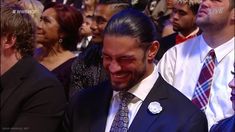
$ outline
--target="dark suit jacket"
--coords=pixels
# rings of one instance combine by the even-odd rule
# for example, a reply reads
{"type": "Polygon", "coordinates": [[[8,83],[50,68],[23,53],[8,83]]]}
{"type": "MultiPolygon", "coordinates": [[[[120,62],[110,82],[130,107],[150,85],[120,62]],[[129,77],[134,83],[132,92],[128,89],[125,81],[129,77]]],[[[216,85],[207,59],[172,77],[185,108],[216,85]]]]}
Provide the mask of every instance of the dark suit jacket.
{"type": "Polygon", "coordinates": [[[31,57],[24,57],[12,67],[5,73],[1,77],[1,102],[0,106],[1,114],[0,119],[1,117],[1,132],[11,132],[15,131],[30,132],[55,132],[59,125],[60,125],[63,114],[66,101],[64,91],[62,86],[59,82],[54,75],[53,75],[45,68],[37,62],[31,57]]]}
{"type": "Polygon", "coordinates": [[[212,126],[212,129],[211,127],[210,132],[235,132],[235,115],[232,115],[234,116],[225,119],[218,122],[218,124],[212,126]]]}
{"type": "Polygon", "coordinates": [[[164,37],[159,40],[160,46],[159,50],[158,51],[156,56],[155,57],[156,60],[160,60],[161,58],[167,50],[174,46],[176,42],[176,37],[178,33],[174,33],[169,35],[165,37],[164,37]]]}
{"type": "MultiPolygon", "coordinates": [[[[141,106],[130,127],[128,131],[131,132],[174,132],[178,131],[189,132],[201,132],[208,131],[207,125],[207,121],[206,117],[202,111],[197,108],[182,94],[174,88],[165,82],[160,75],[154,86],[149,93],[141,106]],[[148,105],[154,101],[159,102],[164,109],[158,114],[152,114],[148,109],[148,105]]],[[[109,110],[110,100],[112,96],[112,90],[110,84],[106,82],[96,87],[85,89],[74,96],[67,110],[63,124],[66,132],[104,132],[105,130],[108,113],[109,110]]]]}
{"type": "MultiPolygon", "coordinates": [[[[167,50],[174,46],[175,46],[176,42],[176,37],[178,33],[174,33],[169,35],[165,37],[164,37],[159,40],[160,46],[159,50],[158,51],[156,56],[155,57],[156,60],[160,60],[161,58],[167,50]]],[[[201,34],[202,32],[200,29],[197,34],[197,36],[201,34]]]]}

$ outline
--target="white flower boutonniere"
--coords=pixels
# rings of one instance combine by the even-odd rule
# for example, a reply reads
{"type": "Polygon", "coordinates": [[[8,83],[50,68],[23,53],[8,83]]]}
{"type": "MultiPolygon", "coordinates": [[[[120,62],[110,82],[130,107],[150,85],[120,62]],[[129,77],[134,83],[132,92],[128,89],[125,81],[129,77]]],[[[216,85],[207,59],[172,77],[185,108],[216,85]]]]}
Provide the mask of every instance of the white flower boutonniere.
{"type": "Polygon", "coordinates": [[[153,114],[156,114],[161,112],[163,108],[161,106],[159,102],[153,101],[155,102],[151,102],[148,106],[148,110],[153,114]]]}

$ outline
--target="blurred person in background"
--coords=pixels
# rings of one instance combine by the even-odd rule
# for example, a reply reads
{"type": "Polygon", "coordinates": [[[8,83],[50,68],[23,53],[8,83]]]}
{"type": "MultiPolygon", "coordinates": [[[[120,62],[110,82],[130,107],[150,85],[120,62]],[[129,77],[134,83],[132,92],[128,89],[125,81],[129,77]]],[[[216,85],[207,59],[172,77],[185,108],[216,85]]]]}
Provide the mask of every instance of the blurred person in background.
{"type": "Polygon", "coordinates": [[[1,3],[10,4],[18,4],[16,3],[20,0],[1,0],[1,3]]]}
{"type": "Polygon", "coordinates": [[[82,12],[83,14],[83,20],[84,20],[82,24],[82,25],[79,30],[79,35],[80,33],[81,38],[80,42],[77,44],[77,48],[79,52],[80,52],[84,51],[90,42],[92,38],[91,23],[92,25],[92,15],[94,14],[85,13],[87,12],[82,12]]]}
{"type": "MultiPolygon", "coordinates": [[[[36,25],[38,25],[40,21],[40,18],[44,8],[44,6],[40,1],[36,0],[22,0],[18,1],[18,4],[24,8],[24,10],[26,10],[33,19],[35,21],[36,25]]],[[[36,48],[42,47],[43,46],[39,43],[36,43],[36,48]]],[[[35,38],[37,39],[37,37],[35,38]]],[[[37,40],[35,41],[37,42],[37,40]]]]}
{"type": "Polygon", "coordinates": [[[196,0],[186,0],[184,1],[180,0],[176,0],[176,1],[172,7],[173,11],[171,15],[172,19],[172,21],[171,25],[175,33],[173,33],[160,39],[159,41],[160,43],[160,48],[158,53],[157,54],[156,59],[159,60],[160,60],[164,53],[169,49],[175,45],[183,42],[196,36],[201,34],[201,32],[199,29],[199,28],[196,23],[196,17],[197,13],[200,3],[200,1],[196,0]]]}
{"type": "Polygon", "coordinates": [[[97,4],[99,3],[99,0],[82,0],[82,8],[81,8],[84,13],[87,14],[92,14],[92,16],[94,12],[97,4]]]}
{"type": "Polygon", "coordinates": [[[44,7],[42,3],[40,1],[36,0],[21,0],[17,2],[19,3],[18,4],[26,10],[30,11],[29,12],[29,16],[30,14],[31,16],[37,25],[39,23],[41,15],[43,11],[44,7]]]}
{"type": "Polygon", "coordinates": [[[156,26],[159,35],[163,36],[170,33],[170,34],[174,32],[173,31],[171,24],[171,15],[173,7],[174,1],[176,0],[149,0],[147,5],[144,11],[144,13],[150,17],[152,19],[156,26]]]}
{"type": "Polygon", "coordinates": [[[92,33],[92,37],[91,41],[85,51],[82,52],[74,62],[72,66],[72,72],[71,76],[72,80],[71,82],[70,89],[71,89],[70,96],[72,96],[75,92],[80,91],[85,88],[94,86],[106,80],[107,80],[107,76],[102,64],[102,55],[101,53],[103,45],[103,32],[106,25],[110,18],[115,14],[124,9],[129,8],[129,6],[128,2],[120,0],[106,0],[104,1],[100,1],[97,5],[94,13],[92,19],[91,29],[92,33]]]}
{"type": "Polygon", "coordinates": [[[98,2],[98,0],[82,0],[82,6],[81,11],[83,15],[83,20],[84,20],[82,25],[79,30],[79,31],[81,38],[78,44],[77,45],[77,51],[78,49],[77,53],[79,54],[84,50],[85,50],[89,43],[92,37],[92,32],[90,26],[91,28],[92,19],[93,13],[94,15],[95,8],[98,2]]]}

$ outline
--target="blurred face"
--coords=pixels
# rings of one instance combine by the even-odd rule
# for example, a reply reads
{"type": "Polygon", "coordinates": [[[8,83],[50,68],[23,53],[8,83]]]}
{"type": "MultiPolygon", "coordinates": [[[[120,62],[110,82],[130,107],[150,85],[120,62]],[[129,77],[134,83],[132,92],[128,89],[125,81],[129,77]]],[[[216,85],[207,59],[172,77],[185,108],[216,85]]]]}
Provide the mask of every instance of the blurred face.
{"type": "Polygon", "coordinates": [[[52,8],[48,8],[48,9],[44,11],[41,17],[40,22],[38,25],[37,36],[36,36],[39,43],[46,47],[50,45],[54,44],[58,42],[60,36],[59,35],[59,25],[56,19],[56,13],[54,9],[52,8]]]}
{"type": "Polygon", "coordinates": [[[110,5],[99,4],[96,8],[94,13],[91,27],[92,33],[92,39],[91,41],[95,43],[101,43],[103,40],[103,32],[105,27],[107,23],[114,13],[113,12],[111,8],[110,9],[110,5]]]}
{"type": "Polygon", "coordinates": [[[166,0],[166,5],[167,9],[172,9],[174,4],[174,0],[166,0]]]}
{"type": "Polygon", "coordinates": [[[205,29],[209,28],[209,31],[211,28],[209,27],[218,28],[223,28],[228,22],[229,21],[229,17],[232,11],[230,10],[229,9],[229,0],[202,0],[202,1],[200,5],[199,10],[197,14],[196,22],[199,26],[200,28],[205,29]]]}
{"type": "Polygon", "coordinates": [[[17,0],[2,0],[5,2],[3,3],[10,4],[15,4],[19,1],[17,0]]]}
{"type": "Polygon", "coordinates": [[[83,0],[84,5],[87,6],[91,6],[95,5],[96,1],[97,0],[83,0]]]}
{"type": "Polygon", "coordinates": [[[149,64],[146,58],[146,53],[138,46],[139,42],[136,38],[128,37],[111,36],[105,35],[103,45],[103,65],[109,76],[114,90],[119,91],[127,91],[151,73],[149,68],[147,68],[150,63],[149,64]]]}
{"type": "Polygon", "coordinates": [[[150,10],[152,12],[156,6],[157,5],[157,1],[156,0],[152,0],[154,1],[151,1],[149,8],[149,12],[150,10]]]}
{"type": "Polygon", "coordinates": [[[4,54],[3,55],[4,51],[3,53],[4,49],[4,44],[6,43],[7,39],[7,37],[1,35],[0,40],[1,40],[0,47],[1,48],[0,52],[1,58],[0,57],[1,61],[1,65],[2,63],[2,59],[4,58],[2,58],[4,54]]]}
{"type": "Polygon", "coordinates": [[[192,11],[187,4],[184,4],[176,3],[174,6],[172,15],[173,19],[173,30],[179,32],[184,33],[182,34],[186,35],[190,34],[193,30],[195,30],[196,25],[195,22],[196,17],[193,13],[192,11]]]}
{"type": "Polygon", "coordinates": [[[92,20],[92,16],[88,16],[90,15],[86,16],[85,15],[84,20],[82,26],[80,28],[80,34],[83,36],[90,36],[92,33],[90,26],[91,26],[92,20]]]}
{"type": "MultiPolygon", "coordinates": [[[[231,94],[231,98],[230,98],[232,102],[233,109],[235,112],[235,71],[232,71],[233,77],[234,78],[230,81],[229,86],[232,90],[231,94]]],[[[235,68],[235,62],[234,64],[234,70],[235,68]]]]}
{"type": "Polygon", "coordinates": [[[4,74],[3,72],[5,59],[4,58],[4,53],[3,55],[4,51],[4,45],[7,40],[6,37],[1,35],[0,40],[1,41],[0,46],[1,50],[0,48],[0,54],[1,56],[0,61],[1,59],[0,68],[1,66],[0,71],[0,76],[4,74]]]}

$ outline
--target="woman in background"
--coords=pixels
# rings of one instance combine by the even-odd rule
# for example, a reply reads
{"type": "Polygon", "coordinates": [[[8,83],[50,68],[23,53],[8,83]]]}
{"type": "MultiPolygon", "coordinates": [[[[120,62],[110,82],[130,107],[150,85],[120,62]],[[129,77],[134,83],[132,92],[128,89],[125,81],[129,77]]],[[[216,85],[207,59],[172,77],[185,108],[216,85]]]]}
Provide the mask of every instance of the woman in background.
{"type": "Polygon", "coordinates": [[[79,29],[82,24],[83,20],[82,14],[74,7],[67,5],[57,4],[53,3],[51,6],[46,8],[43,13],[41,17],[40,23],[38,24],[37,33],[37,41],[43,45],[43,47],[39,49],[42,52],[37,52],[34,57],[43,65],[56,75],[57,77],[62,83],[65,89],[66,95],[68,95],[70,78],[71,65],[75,58],[75,54],[73,52],[76,48],[76,44],[78,43],[79,37],[78,32],[79,34],[79,29]]]}

